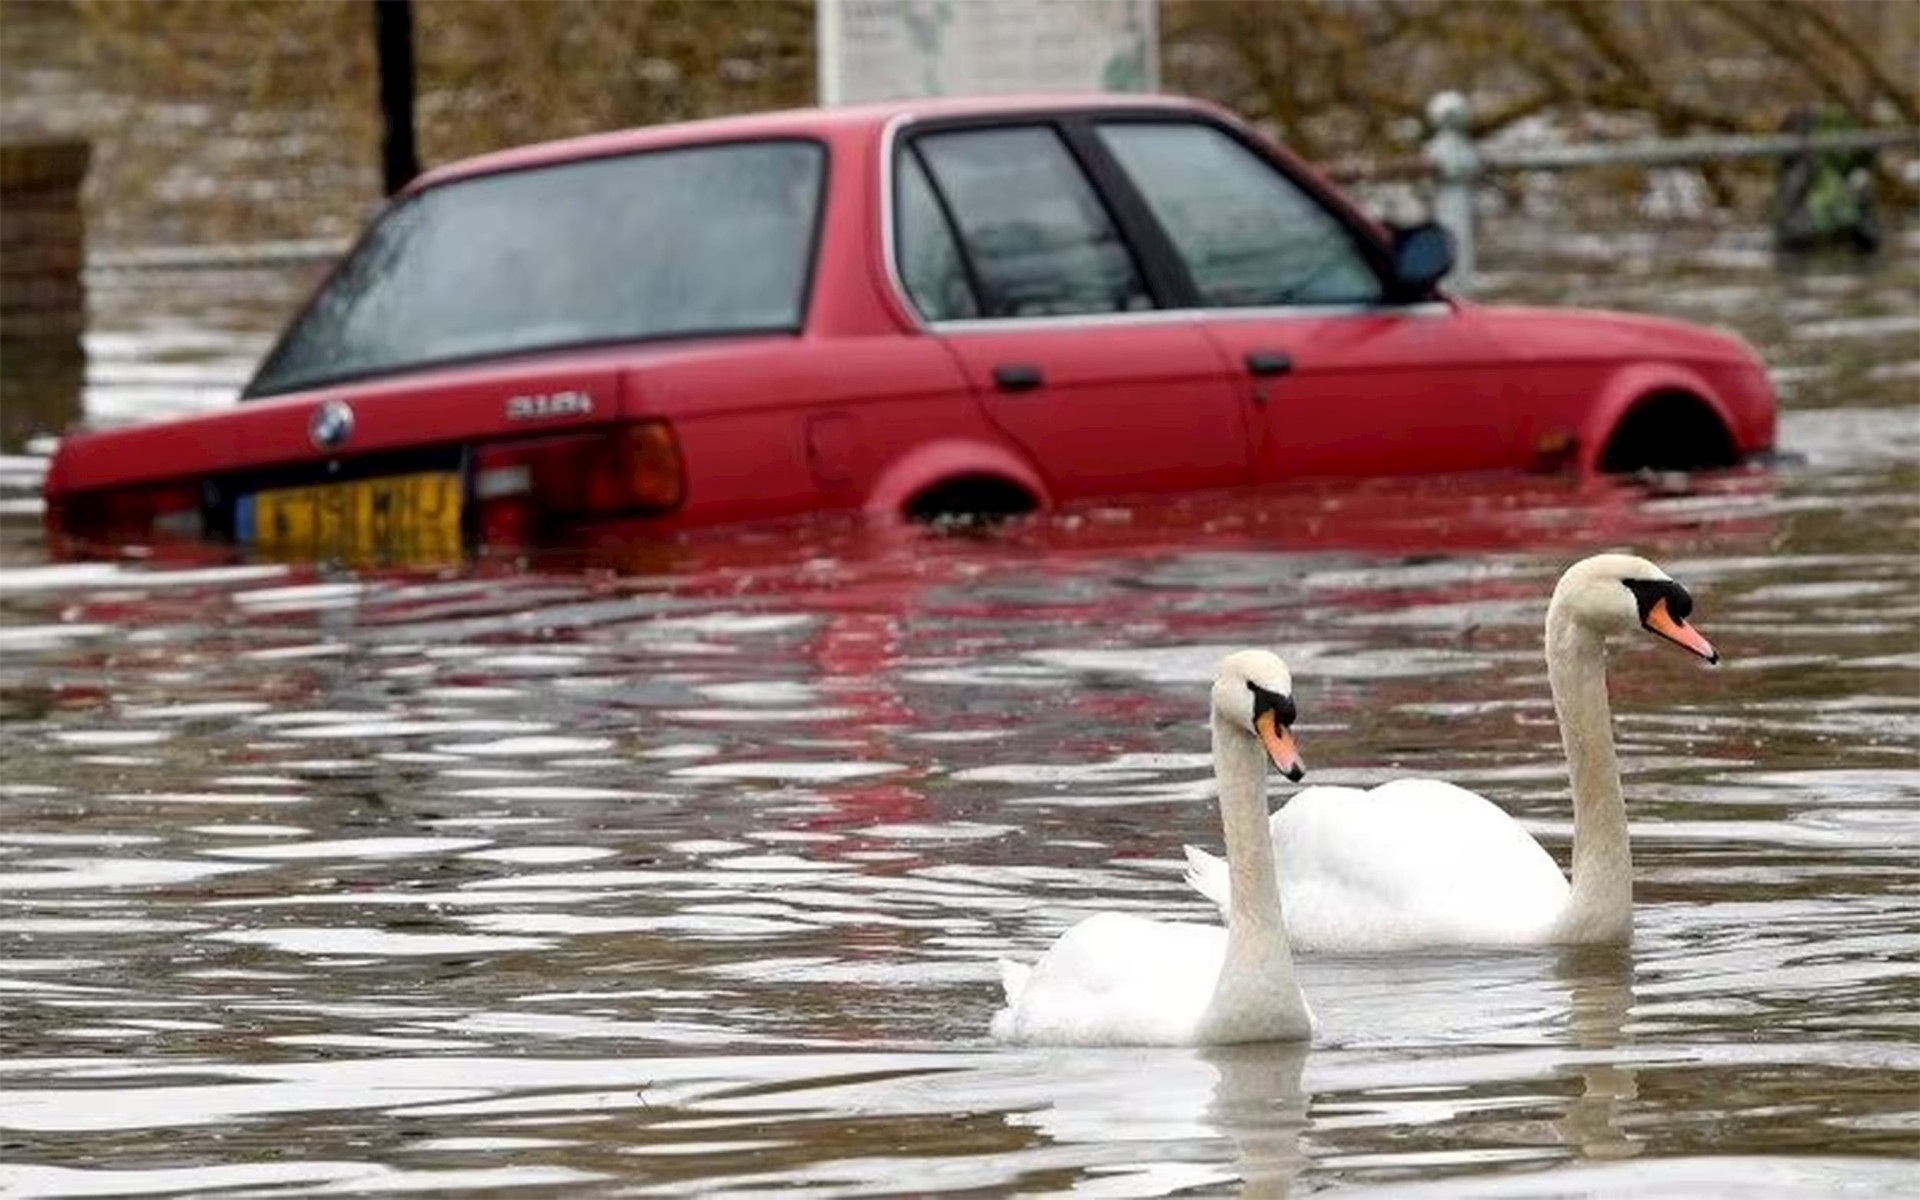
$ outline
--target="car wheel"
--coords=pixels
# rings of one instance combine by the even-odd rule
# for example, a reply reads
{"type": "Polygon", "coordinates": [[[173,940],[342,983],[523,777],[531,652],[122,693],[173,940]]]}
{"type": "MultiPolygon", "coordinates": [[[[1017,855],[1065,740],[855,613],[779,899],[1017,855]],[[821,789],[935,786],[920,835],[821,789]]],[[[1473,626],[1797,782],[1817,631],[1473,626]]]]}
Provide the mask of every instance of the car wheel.
{"type": "Polygon", "coordinates": [[[1647,397],[1634,405],[1611,433],[1599,458],[1599,470],[1609,473],[1628,473],[1641,470],[1687,470],[1730,466],[1740,461],[1733,437],[1714,410],[1696,396],[1684,393],[1664,393],[1647,397]]]}
{"type": "Polygon", "coordinates": [[[918,493],[904,505],[903,514],[908,520],[925,523],[951,524],[989,522],[1032,511],[1038,507],[1037,499],[1021,486],[998,476],[974,475],[942,481],[918,493]]]}

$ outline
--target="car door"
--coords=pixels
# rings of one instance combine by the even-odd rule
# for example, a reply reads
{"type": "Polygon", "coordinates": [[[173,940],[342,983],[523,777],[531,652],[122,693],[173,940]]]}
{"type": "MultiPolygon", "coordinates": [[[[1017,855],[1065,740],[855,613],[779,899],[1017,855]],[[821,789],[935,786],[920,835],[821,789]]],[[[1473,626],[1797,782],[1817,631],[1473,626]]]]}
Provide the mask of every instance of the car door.
{"type": "Polygon", "coordinates": [[[1246,427],[1237,390],[1220,372],[1218,352],[1194,322],[1164,312],[1162,296],[1056,126],[1039,122],[927,130],[904,142],[895,161],[897,267],[906,292],[929,326],[959,360],[991,422],[1029,454],[1058,500],[1239,485],[1249,480],[1246,427]]]}
{"type": "Polygon", "coordinates": [[[1252,471],[1257,479],[1449,471],[1531,464],[1536,454],[1534,424],[1523,394],[1511,384],[1511,363],[1471,308],[1432,297],[1413,303],[1392,302],[1386,252],[1373,235],[1226,127],[1195,119],[1101,120],[1096,136],[1149,209],[1188,278],[1207,334],[1217,342],[1227,372],[1251,408],[1252,471]]]}

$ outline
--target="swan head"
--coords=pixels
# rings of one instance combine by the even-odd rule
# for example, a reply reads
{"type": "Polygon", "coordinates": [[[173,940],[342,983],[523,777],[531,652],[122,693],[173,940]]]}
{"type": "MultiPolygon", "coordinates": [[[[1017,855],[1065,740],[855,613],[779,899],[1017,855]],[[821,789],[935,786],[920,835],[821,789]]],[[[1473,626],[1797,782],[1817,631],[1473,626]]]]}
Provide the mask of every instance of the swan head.
{"type": "Polygon", "coordinates": [[[1688,622],[1693,602],[1687,590],[1653,562],[1629,554],[1607,553],[1583,559],[1566,570],[1555,589],[1550,608],[1605,637],[1638,627],[1664,638],[1713,664],[1719,661],[1712,644],[1688,622]]]}
{"type": "Polygon", "coordinates": [[[1216,719],[1258,740],[1275,769],[1291,781],[1298,781],[1306,772],[1290,729],[1297,716],[1290,673],[1282,658],[1263,650],[1246,650],[1229,655],[1219,662],[1212,690],[1212,702],[1216,719]]]}

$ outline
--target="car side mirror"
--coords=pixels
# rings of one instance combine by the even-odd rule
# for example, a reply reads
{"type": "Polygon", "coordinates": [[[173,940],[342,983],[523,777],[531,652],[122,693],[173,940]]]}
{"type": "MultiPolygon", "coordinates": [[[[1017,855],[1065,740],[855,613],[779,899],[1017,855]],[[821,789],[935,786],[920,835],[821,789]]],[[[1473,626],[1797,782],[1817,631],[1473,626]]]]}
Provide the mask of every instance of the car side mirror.
{"type": "Polygon", "coordinates": [[[1400,299],[1427,299],[1436,284],[1454,268],[1455,260],[1453,237],[1443,226],[1431,221],[1404,228],[1395,228],[1392,235],[1391,256],[1395,287],[1400,299]]]}

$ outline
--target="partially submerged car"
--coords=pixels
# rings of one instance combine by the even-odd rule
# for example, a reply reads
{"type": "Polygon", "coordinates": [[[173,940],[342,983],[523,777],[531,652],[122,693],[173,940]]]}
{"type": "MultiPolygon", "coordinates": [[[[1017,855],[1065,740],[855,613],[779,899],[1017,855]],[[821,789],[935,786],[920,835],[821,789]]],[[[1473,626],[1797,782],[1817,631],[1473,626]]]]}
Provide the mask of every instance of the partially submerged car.
{"type": "Polygon", "coordinates": [[[1440,291],[1452,248],[1437,225],[1394,230],[1371,221],[1303,164],[1223,111],[1181,98],[1103,96],[919,101],[722,119],[590,136],[495,153],[428,172],[384,211],[298,315],[229,410],[63,439],[46,478],[46,520],[56,550],[79,555],[172,538],[234,544],[264,555],[417,563],[530,545],[612,546],[693,527],[853,509],[925,519],[1315,477],[1505,470],[1609,471],[1727,466],[1772,446],[1777,402],[1759,358],[1737,338],[1671,321],[1617,314],[1478,306],[1440,291]]]}

